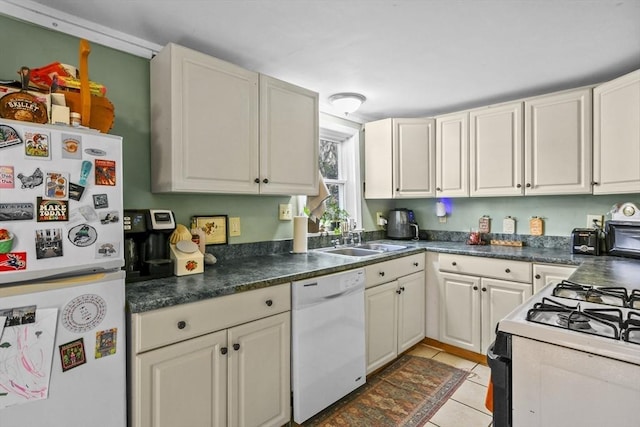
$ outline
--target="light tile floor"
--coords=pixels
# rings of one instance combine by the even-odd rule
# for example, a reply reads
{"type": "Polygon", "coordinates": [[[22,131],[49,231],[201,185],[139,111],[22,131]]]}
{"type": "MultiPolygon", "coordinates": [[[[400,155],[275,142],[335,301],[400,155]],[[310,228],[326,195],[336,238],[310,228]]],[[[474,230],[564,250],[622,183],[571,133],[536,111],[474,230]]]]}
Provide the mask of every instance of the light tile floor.
{"type": "Polygon", "coordinates": [[[434,347],[419,343],[409,354],[433,359],[469,372],[467,379],[430,420],[425,427],[490,427],[492,423],[492,416],[485,406],[485,398],[490,375],[490,370],[487,366],[452,355],[434,347]]]}

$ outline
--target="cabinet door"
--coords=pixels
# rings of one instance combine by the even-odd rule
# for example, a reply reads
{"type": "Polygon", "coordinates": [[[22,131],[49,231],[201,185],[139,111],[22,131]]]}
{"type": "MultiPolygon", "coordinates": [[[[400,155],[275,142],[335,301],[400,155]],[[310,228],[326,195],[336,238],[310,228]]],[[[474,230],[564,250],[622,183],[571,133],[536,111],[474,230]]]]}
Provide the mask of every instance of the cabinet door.
{"type": "Polygon", "coordinates": [[[134,427],[170,427],[181,426],[204,427],[222,427],[227,425],[227,356],[222,354],[228,338],[225,330],[185,341],[135,356],[134,379],[134,390],[132,394],[132,419],[134,427]]]}
{"type": "Polygon", "coordinates": [[[252,426],[281,426],[290,421],[290,311],[234,327],[228,330],[229,354],[229,426],[247,427],[252,426]]]}
{"type": "Polygon", "coordinates": [[[258,193],[258,186],[253,180],[258,176],[258,74],[226,62],[174,44],[169,44],[151,62],[151,148],[152,188],[153,192],[258,193]]]}
{"type": "Polygon", "coordinates": [[[514,282],[504,281],[493,279],[482,278],[481,282],[482,300],[482,318],[481,322],[482,326],[481,353],[485,354],[489,346],[495,339],[495,330],[497,323],[501,320],[514,309],[523,303],[532,295],[532,285],[514,282]]]}
{"type": "Polygon", "coordinates": [[[640,69],[624,76],[596,87],[594,91],[594,160],[593,164],[594,178],[593,194],[640,193],[640,135],[640,69]]]}
{"type": "Polygon", "coordinates": [[[470,196],[518,196],[524,194],[523,177],[523,123],[522,101],[510,104],[470,111],[470,196]]]}
{"type": "Polygon", "coordinates": [[[365,299],[366,338],[367,358],[367,374],[382,366],[396,358],[397,354],[398,330],[398,310],[397,299],[398,281],[394,281],[365,290],[365,299]]]}
{"type": "Polygon", "coordinates": [[[525,101],[525,194],[530,195],[565,194],[591,194],[592,166],[592,97],[590,88],[573,91],[545,96],[525,101]]]}
{"type": "Polygon", "coordinates": [[[260,194],[311,195],[318,195],[319,108],[318,110],[318,93],[260,74],[260,194]]]}
{"type": "Polygon", "coordinates": [[[393,179],[394,197],[398,198],[435,197],[435,119],[393,119],[393,156],[394,170],[393,179]]]}
{"type": "Polygon", "coordinates": [[[469,144],[468,131],[468,112],[436,117],[436,197],[460,197],[469,195],[468,164],[468,148],[469,144]]]}
{"type": "Polygon", "coordinates": [[[480,278],[476,277],[456,274],[442,273],[440,280],[441,291],[440,324],[440,341],[468,350],[479,353],[481,336],[480,321],[480,278]]]}
{"type": "Polygon", "coordinates": [[[401,292],[398,296],[398,337],[397,352],[399,354],[407,350],[412,346],[423,340],[425,336],[425,276],[424,271],[398,278],[398,288],[401,292]]]}
{"type": "Polygon", "coordinates": [[[577,267],[553,265],[535,264],[533,266],[533,294],[539,292],[542,288],[551,283],[558,283],[570,277],[576,269],[577,267]]]}
{"type": "Polygon", "coordinates": [[[368,199],[392,199],[394,194],[392,178],[393,172],[392,119],[384,119],[365,124],[365,138],[364,143],[365,165],[365,176],[364,197],[368,199]]]}

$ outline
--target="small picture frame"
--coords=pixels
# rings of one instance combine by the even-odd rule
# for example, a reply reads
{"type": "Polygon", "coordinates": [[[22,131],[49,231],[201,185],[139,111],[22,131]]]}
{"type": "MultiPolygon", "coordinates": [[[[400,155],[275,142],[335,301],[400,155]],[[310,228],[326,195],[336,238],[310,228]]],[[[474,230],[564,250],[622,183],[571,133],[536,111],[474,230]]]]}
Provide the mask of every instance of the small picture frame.
{"type": "Polygon", "coordinates": [[[228,215],[212,215],[210,216],[194,216],[192,219],[195,223],[197,227],[203,230],[205,234],[205,245],[220,245],[228,243],[228,215]]]}

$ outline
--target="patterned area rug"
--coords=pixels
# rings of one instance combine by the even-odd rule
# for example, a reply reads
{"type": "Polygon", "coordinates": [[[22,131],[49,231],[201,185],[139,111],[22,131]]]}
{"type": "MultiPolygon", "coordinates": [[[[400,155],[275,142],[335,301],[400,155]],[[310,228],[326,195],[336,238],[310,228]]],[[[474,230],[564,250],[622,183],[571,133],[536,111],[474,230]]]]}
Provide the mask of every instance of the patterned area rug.
{"type": "Polygon", "coordinates": [[[385,427],[400,426],[404,427],[423,426],[437,411],[466,379],[469,372],[429,359],[405,354],[391,365],[368,380],[366,384],[304,423],[303,427],[357,427],[385,427]]]}

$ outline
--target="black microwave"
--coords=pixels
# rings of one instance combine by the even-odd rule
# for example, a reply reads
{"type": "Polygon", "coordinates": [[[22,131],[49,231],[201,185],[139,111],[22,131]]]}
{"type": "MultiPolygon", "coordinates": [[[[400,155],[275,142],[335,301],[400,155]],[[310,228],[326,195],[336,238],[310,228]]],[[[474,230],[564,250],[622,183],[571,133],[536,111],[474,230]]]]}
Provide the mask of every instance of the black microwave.
{"type": "Polygon", "coordinates": [[[605,224],[605,231],[607,251],[609,255],[640,258],[640,222],[616,221],[607,221],[605,224]]]}

